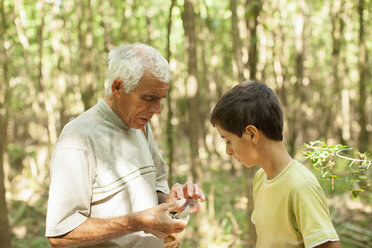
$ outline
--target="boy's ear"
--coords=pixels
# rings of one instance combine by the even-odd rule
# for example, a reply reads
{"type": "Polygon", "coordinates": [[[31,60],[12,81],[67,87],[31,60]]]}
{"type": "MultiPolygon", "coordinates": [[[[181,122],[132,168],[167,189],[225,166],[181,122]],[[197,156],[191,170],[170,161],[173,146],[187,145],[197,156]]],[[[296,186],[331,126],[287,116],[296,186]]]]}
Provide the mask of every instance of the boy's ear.
{"type": "Polygon", "coordinates": [[[248,136],[250,140],[253,144],[257,144],[259,140],[260,136],[260,135],[257,128],[253,125],[247,125],[245,131],[248,136]]]}
{"type": "Polygon", "coordinates": [[[113,82],[111,86],[112,94],[115,97],[119,97],[119,91],[122,87],[122,81],[118,78],[116,78],[113,82]]]}

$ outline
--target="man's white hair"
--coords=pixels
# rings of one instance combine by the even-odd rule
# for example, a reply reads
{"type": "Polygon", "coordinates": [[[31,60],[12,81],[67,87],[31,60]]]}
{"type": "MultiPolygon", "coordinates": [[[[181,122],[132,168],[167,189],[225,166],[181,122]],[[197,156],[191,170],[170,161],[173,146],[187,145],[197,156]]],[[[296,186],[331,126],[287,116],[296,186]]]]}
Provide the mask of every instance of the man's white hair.
{"type": "Polygon", "coordinates": [[[112,95],[112,91],[111,87],[114,80],[118,78],[122,81],[124,90],[128,93],[135,89],[145,72],[150,73],[162,82],[169,83],[171,79],[170,66],[163,56],[155,49],[150,46],[143,44],[137,43],[135,44],[121,45],[113,49],[108,56],[108,86],[106,90],[106,95],[110,96],[112,95]]]}

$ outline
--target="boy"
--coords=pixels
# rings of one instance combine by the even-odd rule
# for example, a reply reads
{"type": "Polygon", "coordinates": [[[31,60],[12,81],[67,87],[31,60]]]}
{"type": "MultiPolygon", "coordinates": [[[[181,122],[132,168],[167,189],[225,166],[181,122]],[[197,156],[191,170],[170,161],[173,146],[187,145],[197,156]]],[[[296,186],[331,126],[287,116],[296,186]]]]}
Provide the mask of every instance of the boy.
{"type": "Polygon", "coordinates": [[[247,167],[251,167],[257,164],[262,168],[255,175],[253,187],[254,203],[254,208],[251,218],[255,226],[257,234],[257,248],[270,248],[319,247],[336,248],[341,247],[338,236],[331,221],[325,195],[315,177],[304,165],[292,159],[286,150],[282,142],[283,138],[283,113],[278,99],[272,90],[263,83],[255,82],[244,82],[237,85],[223,95],[214,108],[211,115],[211,124],[216,127],[220,135],[226,142],[226,154],[233,156],[247,167]]]}

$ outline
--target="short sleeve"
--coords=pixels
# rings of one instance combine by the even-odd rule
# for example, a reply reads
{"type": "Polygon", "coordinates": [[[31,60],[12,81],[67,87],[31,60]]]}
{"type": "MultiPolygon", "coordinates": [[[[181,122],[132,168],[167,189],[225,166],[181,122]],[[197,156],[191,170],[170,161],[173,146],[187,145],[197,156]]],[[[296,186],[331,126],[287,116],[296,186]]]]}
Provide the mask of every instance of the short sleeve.
{"type": "Polygon", "coordinates": [[[46,231],[45,235],[48,237],[59,236],[68,233],[80,225],[88,218],[90,211],[90,207],[92,188],[92,174],[88,159],[85,153],[82,149],[74,148],[62,148],[64,149],[55,150],[52,156],[50,168],[51,180],[49,191],[49,196],[46,223],[46,231]]]}
{"type": "Polygon", "coordinates": [[[150,149],[151,155],[155,165],[156,169],[156,191],[160,191],[166,194],[169,194],[170,190],[169,191],[169,186],[167,180],[167,170],[166,165],[154,139],[152,131],[150,125],[147,125],[147,134],[146,134],[150,149]]]}
{"type": "Polygon", "coordinates": [[[306,248],[314,247],[329,241],[335,241],[340,240],[332,223],[327,203],[323,192],[321,188],[312,184],[308,183],[296,188],[298,189],[294,192],[293,201],[293,211],[297,227],[303,238],[304,242],[306,248]]]}

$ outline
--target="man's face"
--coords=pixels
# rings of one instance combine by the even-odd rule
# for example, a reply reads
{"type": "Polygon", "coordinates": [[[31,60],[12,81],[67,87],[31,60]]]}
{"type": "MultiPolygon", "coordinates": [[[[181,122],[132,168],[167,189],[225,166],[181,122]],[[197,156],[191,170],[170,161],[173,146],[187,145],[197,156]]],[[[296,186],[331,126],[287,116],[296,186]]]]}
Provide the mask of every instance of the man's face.
{"type": "Polygon", "coordinates": [[[250,140],[249,136],[250,135],[243,131],[242,138],[233,133],[224,130],[221,126],[217,124],[216,126],[217,130],[221,137],[225,140],[226,144],[226,154],[235,157],[238,161],[242,163],[247,167],[253,167],[256,163],[257,154],[255,151],[255,147],[250,140]]]}
{"type": "Polygon", "coordinates": [[[159,114],[161,111],[161,100],[166,97],[167,93],[169,89],[169,83],[165,83],[157,79],[150,73],[145,73],[139,82],[137,86],[132,92],[128,93],[127,94],[123,88],[119,89],[119,94],[114,104],[114,112],[131,127],[136,129],[140,129],[144,127],[154,114],[159,114]]]}

